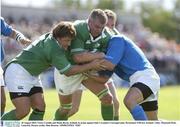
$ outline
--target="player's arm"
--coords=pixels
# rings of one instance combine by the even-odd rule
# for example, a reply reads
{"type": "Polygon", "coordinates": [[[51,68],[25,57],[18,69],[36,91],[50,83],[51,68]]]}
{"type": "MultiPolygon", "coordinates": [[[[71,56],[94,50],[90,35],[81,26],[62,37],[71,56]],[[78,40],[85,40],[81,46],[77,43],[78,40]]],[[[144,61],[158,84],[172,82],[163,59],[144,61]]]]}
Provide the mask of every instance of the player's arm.
{"type": "Polygon", "coordinates": [[[104,84],[108,81],[109,77],[100,76],[88,74],[89,73],[83,73],[84,75],[91,79],[96,81],[97,82],[104,84]]]}
{"type": "Polygon", "coordinates": [[[95,60],[89,63],[81,65],[71,65],[71,64],[66,57],[63,51],[62,53],[58,48],[53,48],[55,49],[50,51],[53,52],[50,54],[55,54],[51,56],[52,60],[52,66],[54,66],[58,69],[61,74],[66,74],[64,75],[69,76],[84,72],[92,69],[98,70],[102,70],[103,69],[101,65],[101,63],[105,60],[95,60]]]}
{"type": "Polygon", "coordinates": [[[16,40],[22,44],[29,44],[32,42],[30,40],[26,38],[23,34],[16,30],[12,28],[13,27],[9,25],[3,20],[5,19],[1,17],[0,21],[1,19],[1,34],[5,36],[7,36],[11,38],[16,40]]]}
{"type": "Polygon", "coordinates": [[[22,44],[25,45],[27,45],[31,43],[31,41],[27,38],[20,32],[14,29],[12,29],[12,32],[9,37],[11,37],[11,38],[16,40],[22,44]]]}
{"type": "Polygon", "coordinates": [[[81,73],[94,69],[95,70],[100,70],[105,69],[101,67],[101,63],[104,61],[100,60],[95,60],[91,62],[86,64],[80,65],[75,65],[71,66],[71,68],[63,74],[67,75],[65,76],[69,76],[81,73]]]}
{"type": "Polygon", "coordinates": [[[104,60],[101,66],[106,70],[113,71],[116,65],[117,64],[114,64],[111,62],[107,60],[104,60]]]}
{"type": "Polygon", "coordinates": [[[83,73],[85,75],[89,78],[103,84],[105,84],[109,79],[112,75],[113,73],[113,71],[112,71],[102,70],[104,71],[94,72],[90,72],[92,71],[83,73]]]}
{"type": "Polygon", "coordinates": [[[105,54],[102,52],[98,52],[96,53],[84,51],[84,52],[74,54],[73,56],[73,60],[78,64],[79,63],[85,63],[90,62],[96,59],[101,59],[105,57],[105,54]]]}
{"type": "Polygon", "coordinates": [[[85,49],[84,41],[83,41],[77,37],[72,41],[71,45],[71,49],[72,57],[75,62],[75,63],[79,64],[80,63],[84,63],[89,62],[95,59],[99,59],[104,57],[105,55],[104,53],[96,52],[98,53],[89,52],[88,53],[85,49]]]}
{"type": "Polygon", "coordinates": [[[125,40],[119,36],[114,36],[111,40],[110,38],[109,44],[107,50],[106,56],[107,56],[102,64],[102,65],[105,69],[110,71],[114,70],[115,67],[121,60],[122,59],[125,48],[125,40]]]}

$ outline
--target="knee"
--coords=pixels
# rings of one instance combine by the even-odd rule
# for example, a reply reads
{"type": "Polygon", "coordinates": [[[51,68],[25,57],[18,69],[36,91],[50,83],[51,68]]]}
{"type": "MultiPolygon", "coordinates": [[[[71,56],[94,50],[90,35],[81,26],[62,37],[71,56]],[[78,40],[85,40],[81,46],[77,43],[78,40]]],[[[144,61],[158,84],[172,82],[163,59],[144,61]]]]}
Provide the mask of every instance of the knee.
{"type": "Polygon", "coordinates": [[[20,109],[16,109],[16,115],[17,119],[21,119],[28,115],[30,111],[30,107],[22,107],[24,108],[21,107],[20,109]]]}
{"type": "Polygon", "coordinates": [[[34,109],[38,109],[40,111],[45,111],[46,105],[44,101],[43,102],[39,102],[34,105],[33,108],[34,109]]]}
{"type": "Polygon", "coordinates": [[[112,100],[112,95],[108,93],[109,94],[104,95],[100,100],[102,103],[103,104],[112,104],[113,98],[112,100]]]}
{"type": "Polygon", "coordinates": [[[129,110],[130,110],[137,104],[135,100],[130,96],[126,97],[128,96],[126,96],[123,101],[125,105],[128,109],[129,110]]]}
{"type": "Polygon", "coordinates": [[[44,101],[43,104],[42,102],[39,108],[40,111],[45,111],[46,105],[44,101]]]}

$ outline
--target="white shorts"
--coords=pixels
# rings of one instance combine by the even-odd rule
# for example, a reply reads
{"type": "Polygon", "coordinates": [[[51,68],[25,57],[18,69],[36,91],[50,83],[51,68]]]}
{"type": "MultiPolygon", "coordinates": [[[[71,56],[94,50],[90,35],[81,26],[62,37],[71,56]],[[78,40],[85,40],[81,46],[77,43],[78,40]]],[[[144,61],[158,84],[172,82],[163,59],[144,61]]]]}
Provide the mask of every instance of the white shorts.
{"type": "Polygon", "coordinates": [[[82,88],[81,84],[83,80],[87,79],[87,77],[81,74],[79,74],[71,76],[66,76],[62,74],[61,75],[57,69],[55,69],[54,74],[54,80],[56,88],[56,89],[60,95],[69,95],[75,92],[76,90],[81,89],[82,89],[82,88]]]}
{"type": "Polygon", "coordinates": [[[0,86],[6,86],[4,84],[3,71],[2,67],[0,67],[0,83],[1,81],[0,86]]]}
{"type": "Polygon", "coordinates": [[[142,103],[144,102],[157,100],[158,98],[158,92],[160,89],[160,79],[158,75],[154,69],[145,69],[147,70],[139,71],[135,72],[131,77],[130,75],[130,86],[131,86],[136,83],[139,82],[143,83],[144,84],[150,88],[152,90],[153,94],[147,98],[147,99],[142,102],[142,103]]]}
{"type": "Polygon", "coordinates": [[[5,82],[7,87],[10,93],[11,92],[16,92],[29,93],[32,87],[33,88],[34,86],[41,87],[42,87],[39,76],[33,76],[20,65],[15,63],[11,63],[7,68],[5,72],[5,82]]]}

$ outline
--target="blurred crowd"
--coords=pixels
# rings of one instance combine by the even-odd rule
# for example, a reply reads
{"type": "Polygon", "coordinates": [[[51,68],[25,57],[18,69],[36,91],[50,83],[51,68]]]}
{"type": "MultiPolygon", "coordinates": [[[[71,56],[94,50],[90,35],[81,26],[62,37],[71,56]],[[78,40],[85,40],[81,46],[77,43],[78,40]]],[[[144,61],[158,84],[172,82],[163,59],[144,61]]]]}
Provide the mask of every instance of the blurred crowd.
{"type": "MultiPolygon", "coordinates": [[[[167,40],[164,38],[160,37],[158,33],[152,33],[149,28],[144,28],[143,25],[134,25],[130,30],[128,26],[127,26],[118,22],[117,24],[117,28],[120,33],[124,34],[134,41],[144,52],[147,57],[151,62],[154,66],[159,74],[161,79],[161,85],[174,84],[180,83],[180,45],[179,45],[173,40],[167,40]]],[[[22,17],[17,21],[16,21],[11,17],[4,17],[7,22],[15,28],[20,31],[26,36],[33,41],[34,40],[39,36],[45,33],[50,31],[53,25],[57,23],[59,21],[54,21],[50,19],[46,18],[44,18],[41,22],[37,22],[32,20],[27,19],[26,17],[22,17]]],[[[6,54],[6,58],[4,64],[4,65],[22,50],[23,47],[12,40],[8,38],[3,38],[6,54]]],[[[70,20],[72,21],[76,19],[76,17],[63,17],[63,18],[59,20],[70,20]]],[[[47,71],[49,71],[52,76],[52,69],[51,69],[47,71]]],[[[120,82],[122,83],[117,83],[120,84],[127,84],[124,82],[120,82]]],[[[120,80],[119,79],[115,82],[119,82],[120,80]]],[[[48,76],[52,79],[54,78],[50,76],[48,76]]],[[[51,82],[53,81],[49,80],[47,81],[51,82]]]]}

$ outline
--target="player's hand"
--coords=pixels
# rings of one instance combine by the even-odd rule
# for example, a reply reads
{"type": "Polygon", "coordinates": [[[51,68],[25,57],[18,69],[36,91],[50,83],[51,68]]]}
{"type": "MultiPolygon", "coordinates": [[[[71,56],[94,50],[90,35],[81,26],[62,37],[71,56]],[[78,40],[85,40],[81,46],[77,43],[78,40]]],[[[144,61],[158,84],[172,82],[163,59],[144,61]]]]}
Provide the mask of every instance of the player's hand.
{"type": "Polygon", "coordinates": [[[102,52],[101,52],[97,55],[99,55],[99,58],[104,58],[105,56],[106,55],[102,52]]]}
{"type": "Polygon", "coordinates": [[[87,77],[98,76],[99,76],[98,73],[99,72],[94,70],[92,71],[83,72],[82,74],[87,77]]]}
{"type": "Polygon", "coordinates": [[[32,41],[26,38],[21,38],[19,41],[21,44],[26,46],[30,44],[32,41]]]}
{"type": "Polygon", "coordinates": [[[90,70],[88,71],[83,73],[84,75],[88,77],[89,76],[99,76],[99,75],[98,71],[94,70],[90,70]]]}
{"type": "Polygon", "coordinates": [[[106,67],[103,65],[103,62],[106,60],[101,59],[97,59],[93,61],[92,60],[91,65],[92,69],[99,71],[100,70],[105,70],[106,67]]]}

